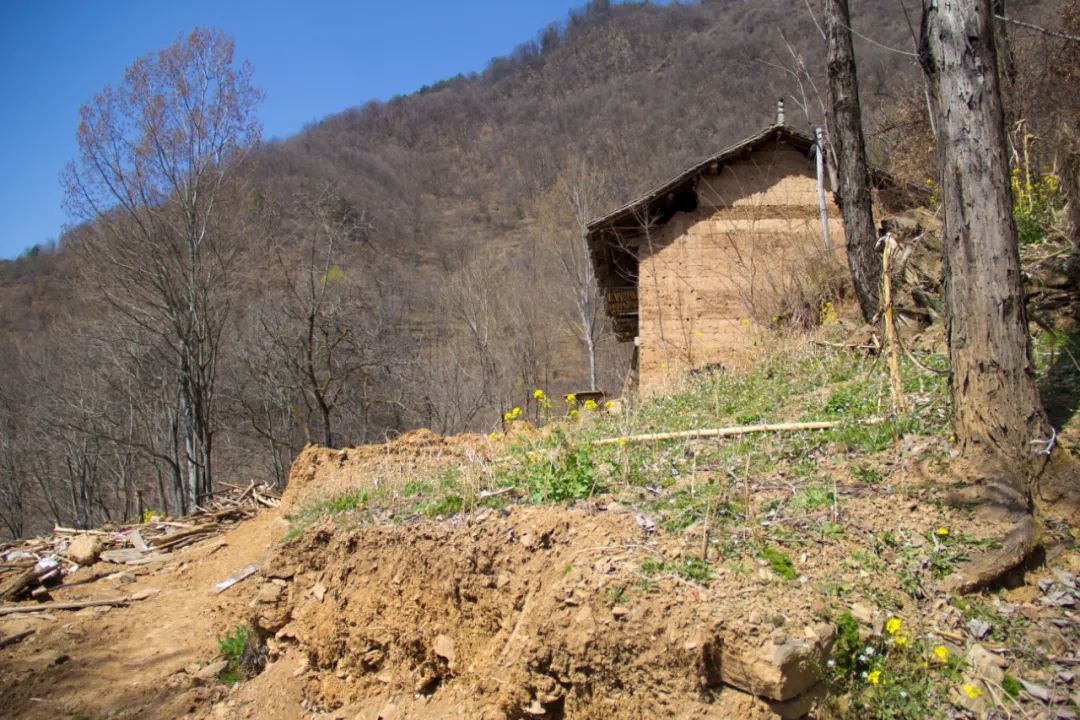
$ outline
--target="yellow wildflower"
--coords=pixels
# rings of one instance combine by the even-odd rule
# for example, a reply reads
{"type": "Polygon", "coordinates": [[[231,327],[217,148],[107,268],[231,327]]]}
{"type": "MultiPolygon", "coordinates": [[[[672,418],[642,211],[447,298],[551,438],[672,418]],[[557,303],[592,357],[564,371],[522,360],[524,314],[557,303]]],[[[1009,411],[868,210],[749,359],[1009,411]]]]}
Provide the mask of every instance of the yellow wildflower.
{"type": "Polygon", "coordinates": [[[579,414],[579,412],[577,409],[573,409],[569,411],[568,416],[571,419],[577,419],[579,414]]]}
{"type": "Polygon", "coordinates": [[[962,689],[969,699],[975,699],[982,695],[983,691],[979,688],[973,685],[969,684],[964,684],[961,689],[962,689]]]}
{"type": "Polygon", "coordinates": [[[577,394],[571,393],[565,396],[565,400],[568,405],[575,405],[577,400],[576,395],[577,394]]]}
{"type": "Polygon", "coordinates": [[[873,685],[879,685],[881,682],[881,670],[874,670],[868,674],[867,679],[868,682],[873,685]]]}
{"type": "Polygon", "coordinates": [[[747,326],[751,325],[750,324],[750,320],[744,317],[741,321],[742,325],[747,326]]]}
{"type": "Polygon", "coordinates": [[[939,645],[934,648],[933,651],[934,656],[941,662],[946,662],[949,657],[949,651],[943,646],[939,645]]]}
{"type": "Polygon", "coordinates": [[[494,431],[489,434],[489,439],[494,440],[498,439],[499,437],[499,433],[494,431]]]}
{"type": "Polygon", "coordinates": [[[934,532],[940,537],[947,537],[950,533],[949,529],[945,527],[940,527],[934,532]]]}
{"type": "Polygon", "coordinates": [[[584,409],[589,411],[594,410],[598,407],[595,401],[591,399],[585,401],[583,405],[584,409]]]}
{"type": "Polygon", "coordinates": [[[604,403],[604,406],[605,410],[611,411],[614,407],[615,403],[609,400],[604,403]]]}
{"type": "Polygon", "coordinates": [[[537,400],[543,400],[545,397],[545,392],[541,389],[537,389],[533,392],[532,397],[537,400]]]}
{"type": "Polygon", "coordinates": [[[900,619],[895,617],[888,620],[885,626],[886,632],[891,635],[896,635],[899,631],[902,624],[900,619]]]}
{"type": "Polygon", "coordinates": [[[897,635],[894,639],[894,644],[898,647],[905,647],[907,644],[907,637],[903,635],[897,635]]]}
{"type": "Polygon", "coordinates": [[[627,443],[627,442],[626,438],[619,438],[619,439],[618,443],[619,447],[625,447],[627,443]]]}

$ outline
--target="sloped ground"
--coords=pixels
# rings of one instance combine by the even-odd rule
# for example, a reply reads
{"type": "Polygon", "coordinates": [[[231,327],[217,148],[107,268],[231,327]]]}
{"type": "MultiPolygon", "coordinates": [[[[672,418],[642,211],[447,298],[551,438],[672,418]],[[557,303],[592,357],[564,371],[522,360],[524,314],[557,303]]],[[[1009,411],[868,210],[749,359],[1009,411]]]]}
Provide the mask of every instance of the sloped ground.
{"type": "MultiPolygon", "coordinates": [[[[141,572],[131,589],[161,589],[158,595],[127,607],[42,617],[0,618],[3,637],[33,623],[37,634],[1,651],[0,694],[11,717],[488,718],[794,718],[811,709],[819,717],[1067,717],[1074,712],[1080,631],[1075,608],[1080,557],[1071,528],[1050,522],[1043,530],[1046,555],[1010,580],[1010,588],[958,598],[941,591],[941,582],[965,558],[993,544],[1002,530],[942,501],[964,477],[945,428],[941,379],[905,363],[903,384],[914,409],[905,419],[863,424],[888,408],[888,384],[880,364],[853,351],[788,346],[752,373],[698,377],[679,394],[614,415],[547,409],[548,427],[496,437],[442,438],[420,431],[387,445],[339,451],[310,447],[297,459],[284,506],[141,572]],[[265,643],[266,667],[232,689],[198,670],[217,658],[216,639],[249,622],[265,643]],[[597,444],[601,438],[730,424],[824,419],[844,421],[831,431],[597,444]],[[260,572],[218,596],[210,586],[253,560],[260,572]]],[[[109,594],[108,580],[70,589],[71,597],[109,594]]]]}
{"type": "Polygon", "coordinates": [[[5,718],[177,718],[205,710],[207,703],[226,694],[226,688],[212,679],[197,678],[198,668],[216,658],[215,638],[244,620],[254,587],[244,582],[218,595],[211,587],[248,563],[257,562],[274,540],[288,529],[276,511],[268,511],[211,541],[184,550],[171,559],[135,568],[100,563],[69,579],[76,582],[81,575],[109,568],[134,575],[134,583],[103,580],[55,592],[56,600],[87,600],[156,590],[158,594],[124,607],[102,608],[0,617],[0,636],[6,637],[33,626],[38,632],[14,646],[0,650],[0,696],[5,718]]]}

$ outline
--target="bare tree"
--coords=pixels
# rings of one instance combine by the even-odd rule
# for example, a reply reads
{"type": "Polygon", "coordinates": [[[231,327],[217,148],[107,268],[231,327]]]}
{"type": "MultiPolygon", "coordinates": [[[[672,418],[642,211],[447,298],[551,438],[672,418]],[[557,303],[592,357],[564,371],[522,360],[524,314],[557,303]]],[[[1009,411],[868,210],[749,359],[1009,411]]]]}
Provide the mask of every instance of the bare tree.
{"type": "Polygon", "coordinates": [[[831,141],[837,158],[839,183],[839,202],[843,216],[848,259],[856,295],[864,321],[870,322],[879,310],[878,290],[881,280],[880,260],[875,248],[877,238],[872,209],[871,181],[866,156],[850,17],[847,0],[829,0],[827,18],[827,67],[829,95],[828,115],[831,141]]]}
{"type": "MultiPolygon", "coordinates": [[[[305,443],[316,440],[331,448],[335,443],[334,427],[342,402],[351,398],[352,386],[367,369],[376,365],[374,345],[364,340],[377,333],[378,315],[354,299],[350,300],[339,255],[342,246],[363,240],[371,228],[365,216],[327,188],[317,196],[301,198],[297,203],[289,240],[302,239],[299,251],[277,250],[277,261],[286,286],[280,307],[260,318],[261,329],[270,346],[264,352],[249,354],[250,369],[304,428],[305,443]]],[[[250,418],[271,437],[273,414],[266,405],[266,395],[250,418]]],[[[354,287],[363,284],[353,279],[354,287]]]]}
{"type": "Polygon", "coordinates": [[[973,559],[957,576],[953,586],[963,590],[989,583],[1022,561],[1035,546],[1036,538],[1032,517],[1033,489],[1054,449],[1056,437],[1045,412],[1037,389],[1024,299],[1015,221],[1009,186],[1009,166],[994,34],[991,0],[923,0],[921,63],[930,82],[935,115],[944,220],[943,237],[945,296],[953,424],[963,452],[976,463],[977,475],[959,496],[1007,518],[1014,524],[1002,547],[973,559]]]}
{"type": "Polygon", "coordinates": [[[599,345],[609,330],[598,283],[594,273],[586,236],[588,222],[597,216],[607,198],[604,189],[604,177],[583,158],[575,158],[552,189],[560,208],[550,213],[554,221],[547,230],[553,237],[549,238],[551,251],[564,274],[554,287],[555,293],[561,297],[568,295],[572,302],[569,325],[576,338],[582,343],[588,366],[589,390],[597,390],[599,345]],[[567,210],[569,223],[563,222],[567,210]]]}
{"type": "Polygon", "coordinates": [[[184,442],[186,511],[212,493],[212,453],[215,424],[216,374],[230,303],[230,288],[239,244],[230,241],[224,220],[228,187],[246,150],[258,141],[260,129],[253,112],[261,94],[251,86],[251,66],[233,67],[233,42],[221,32],[198,29],[163,51],[139,59],[127,70],[121,87],[107,87],[82,109],[77,136],[80,156],[65,172],[68,206],[75,216],[94,221],[83,248],[94,285],[116,310],[162,341],[176,370],[177,398],[184,442]]]}

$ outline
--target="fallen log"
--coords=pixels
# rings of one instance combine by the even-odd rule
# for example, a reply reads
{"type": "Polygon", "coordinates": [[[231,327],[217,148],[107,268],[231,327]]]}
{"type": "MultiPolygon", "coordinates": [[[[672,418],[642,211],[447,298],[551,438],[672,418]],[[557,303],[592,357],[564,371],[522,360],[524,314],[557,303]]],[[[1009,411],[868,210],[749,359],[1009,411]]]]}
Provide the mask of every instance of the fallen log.
{"type": "MultiPolygon", "coordinates": [[[[653,442],[670,440],[736,436],[761,432],[783,432],[807,430],[822,430],[836,428],[850,423],[850,421],[811,421],[805,422],[732,426],[721,428],[705,429],[634,435],[600,439],[593,442],[594,445],[606,445],[624,443],[653,442]]],[[[883,423],[887,418],[873,417],[855,423],[861,425],[873,425],[883,423]]]]}
{"type": "Polygon", "coordinates": [[[128,604],[133,598],[117,598],[101,600],[72,602],[61,602],[47,603],[35,605],[0,608],[0,616],[5,616],[10,614],[38,612],[53,610],[70,610],[101,606],[116,606],[128,604]]]}

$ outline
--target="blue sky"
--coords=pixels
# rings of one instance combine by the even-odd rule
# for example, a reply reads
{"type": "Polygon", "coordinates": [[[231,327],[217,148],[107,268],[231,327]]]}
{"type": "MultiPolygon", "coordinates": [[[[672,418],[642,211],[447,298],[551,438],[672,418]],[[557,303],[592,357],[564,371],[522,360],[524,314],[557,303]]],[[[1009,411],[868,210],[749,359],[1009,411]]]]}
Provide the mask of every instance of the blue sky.
{"type": "Polygon", "coordinates": [[[76,155],[74,137],[79,107],[107,84],[119,84],[124,70],[137,57],[166,46],[197,25],[225,30],[236,39],[237,57],[255,64],[255,82],[267,95],[260,112],[265,138],[282,138],[299,131],[305,124],[372,99],[386,99],[458,73],[482,70],[492,57],[504,55],[552,21],[561,21],[585,0],[446,0],[281,2],[277,0],[187,0],[177,3],[71,0],[0,0],[0,97],[6,98],[0,111],[0,258],[12,258],[30,246],[58,237],[68,219],[61,207],[60,170],[76,155]]]}

